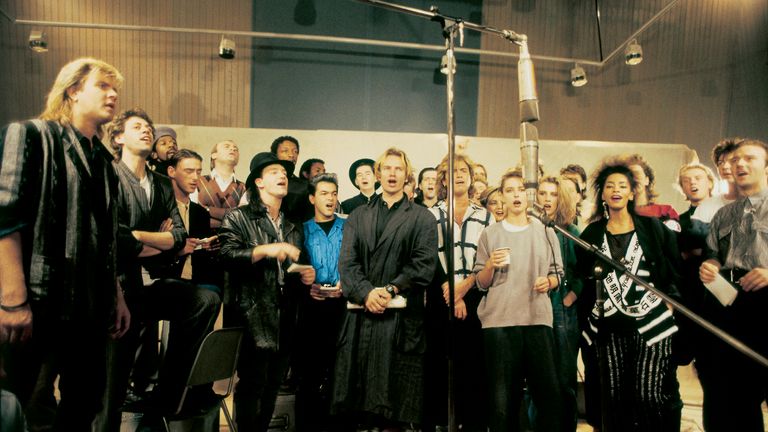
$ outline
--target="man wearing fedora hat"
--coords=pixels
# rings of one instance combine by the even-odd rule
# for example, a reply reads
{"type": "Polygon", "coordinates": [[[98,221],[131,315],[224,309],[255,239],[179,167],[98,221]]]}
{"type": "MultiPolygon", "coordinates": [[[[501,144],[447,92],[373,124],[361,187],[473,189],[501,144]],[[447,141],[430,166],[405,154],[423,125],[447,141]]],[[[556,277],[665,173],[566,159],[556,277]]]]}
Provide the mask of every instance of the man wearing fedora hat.
{"type": "Polygon", "coordinates": [[[350,166],[348,174],[351,182],[360,190],[360,194],[353,197],[342,202],[342,209],[345,214],[350,214],[357,207],[368,204],[376,194],[376,190],[380,186],[375,177],[373,169],[374,163],[373,159],[363,158],[357,160],[350,166]]]}
{"type": "Polygon", "coordinates": [[[155,129],[155,133],[152,150],[149,156],[148,161],[153,170],[167,176],[168,174],[168,168],[171,164],[171,160],[173,156],[178,150],[175,130],[166,126],[160,126],[155,129]]]}
{"type": "Polygon", "coordinates": [[[228,306],[225,321],[225,326],[243,326],[246,331],[242,344],[238,365],[239,382],[234,394],[235,420],[240,430],[267,431],[281,382],[286,373],[296,329],[297,307],[299,297],[307,293],[315,278],[315,270],[310,266],[305,266],[296,272],[288,272],[292,265],[307,261],[301,250],[303,239],[302,229],[283,216],[281,205],[288,192],[288,171],[294,168],[290,161],[281,160],[271,153],[263,152],[254,156],[250,164],[250,173],[246,182],[250,203],[226,213],[219,232],[221,245],[220,258],[230,273],[230,290],[225,300],[228,306]]]}

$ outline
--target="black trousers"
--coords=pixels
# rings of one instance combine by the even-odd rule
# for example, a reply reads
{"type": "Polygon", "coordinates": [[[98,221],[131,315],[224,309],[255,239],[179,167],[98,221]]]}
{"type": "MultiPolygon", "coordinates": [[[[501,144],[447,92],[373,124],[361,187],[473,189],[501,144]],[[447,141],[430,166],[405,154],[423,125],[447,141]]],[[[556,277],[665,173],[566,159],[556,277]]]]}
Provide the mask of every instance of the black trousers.
{"type": "MultiPolygon", "coordinates": [[[[768,370],[726,344],[711,334],[707,333],[702,335],[702,344],[697,354],[696,365],[703,392],[703,414],[704,426],[708,432],[733,431],[755,432],[764,430],[764,423],[761,405],[768,395],[768,370]]],[[[768,355],[768,338],[766,332],[768,321],[768,288],[752,292],[740,292],[734,303],[727,308],[722,306],[710,294],[705,299],[705,317],[764,356],[768,355]]]]}
{"type": "Polygon", "coordinates": [[[243,327],[245,331],[241,344],[241,349],[238,361],[237,372],[239,380],[234,391],[234,417],[238,430],[245,431],[267,431],[274,409],[279,389],[288,370],[291,348],[288,344],[283,345],[281,351],[276,351],[257,348],[252,334],[249,329],[248,322],[237,307],[227,307],[224,314],[226,327],[243,327]]]}
{"type": "Polygon", "coordinates": [[[72,320],[57,320],[42,304],[32,303],[33,321],[33,337],[28,343],[3,346],[3,364],[6,371],[6,378],[0,385],[16,395],[24,408],[29,430],[88,431],[94,418],[101,408],[101,395],[104,389],[105,377],[104,348],[108,329],[105,321],[76,319],[72,320]],[[57,408],[54,396],[54,380],[60,374],[59,387],[61,399],[57,408]]]}
{"type": "Polygon", "coordinates": [[[327,429],[332,427],[330,416],[330,400],[332,392],[332,378],[335,365],[337,341],[346,305],[346,298],[330,298],[320,301],[308,298],[300,306],[296,351],[298,356],[293,363],[296,367],[298,386],[296,394],[296,426],[298,431],[314,431],[327,429]]]}
{"type": "Polygon", "coordinates": [[[105,407],[98,420],[95,430],[119,431],[121,418],[120,407],[124,400],[137,349],[141,342],[140,336],[144,327],[148,325],[157,325],[158,321],[165,320],[170,321],[170,330],[167,351],[159,370],[159,377],[154,410],[171,413],[176,410],[197,352],[203,340],[216,319],[221,304],[218,294],[186,281],[174,279],[161,279],[150,285],[126,293],[126,300],[132,315],[131,329],[120,340],[110,341],[107,352],[108,376],[107,390],[104,396],[105,407]]]}
{"type": "Polygon", "coordinates": [[[682,403],[680,399],[676,373],[677,367],[672,358],[672,338],[668,337],[648,347],[641,335],[635,331],[618,333],[602,331],[598,336],[599,349],[605,349],[607,370],[602,372],[608,380],[608,396],[607,412],[603,413],[609,431],[641,431],[678,432],[680,428],[682,403]]]}
{"type": "Polygon", "coordinates": [[[538,431],[548,431],[557,432],[561,431],[562,401],[561,392],[554,360],[554,344],[552,330],[549,326],[519,326],[483,329],[487,378],[489,389],[489,431],[494,432],[518,431],[520,427],[520,407],[523,394],[524,379],[527,383],[533,401],[538,410],[538,431]]]}
{"type": "Polygon", "coordinates": [[[449,312],[442,296],[442,290],[429,291],[426,325],[427,346],[425,374],[424,416],[423,429],[432,431],[437,426],[448,424],[448,367],[449,345],[453,350],[455,377],[455,412],[457,423],[462,426],[462,431],[487,431],[487,393],[485,365],[483,354],[483,333],[476,311],[481,296],[477,290],[471,290],[464,298],[467,305],[468,315],[464,320],[456,320],[453,329],[449,330],[449,312]]]}

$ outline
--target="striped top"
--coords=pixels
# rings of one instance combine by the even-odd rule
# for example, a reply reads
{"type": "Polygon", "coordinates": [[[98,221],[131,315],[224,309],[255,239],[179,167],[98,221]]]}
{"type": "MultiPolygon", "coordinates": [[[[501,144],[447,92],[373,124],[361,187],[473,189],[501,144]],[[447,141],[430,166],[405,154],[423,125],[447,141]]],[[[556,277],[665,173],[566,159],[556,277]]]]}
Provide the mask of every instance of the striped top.
{"type": "MultiPolygon", "coordinates": [[[[495,221],[485,208],[470,203],[463,217],[461,227],[453,221],[454,249],[454,272],[457,280],[466,279],[472,272],[474,266],[478,243],[482,231],[495,221]]],[[[444,272],[447,274],[447,266],[445,254],[445,239],[447,235],[448,209],[446,201],[441,201],[436,206],[429,209],[436,218],[438,226],[438,256],[444,272]]]]}
{"type": "MultiPolygon", "coordinates": [[[[615,270],[609,273],[603,281],[603,287],[606,293],[604,307],[604,323],[600,325],[601,328],[617,330],[629,328],[636,330],[643,338],[648,347],[672,335],[678,330],[672,312],[660,298],[650,291],[646,290],[624,275],[619,277],[615,270]]],[[[650,269],[647,263],[636,232],[633,232],[623,257],[615,257],[609,244],[608,235],[604,234],[600,252],[624,263],[631,272],[653,286],[650,282],[650,269]]],[[[583,334],[589,343],[598,330],[598,322],[599,310],[595,302],[589,321],[589,325],[583,334]]]]}

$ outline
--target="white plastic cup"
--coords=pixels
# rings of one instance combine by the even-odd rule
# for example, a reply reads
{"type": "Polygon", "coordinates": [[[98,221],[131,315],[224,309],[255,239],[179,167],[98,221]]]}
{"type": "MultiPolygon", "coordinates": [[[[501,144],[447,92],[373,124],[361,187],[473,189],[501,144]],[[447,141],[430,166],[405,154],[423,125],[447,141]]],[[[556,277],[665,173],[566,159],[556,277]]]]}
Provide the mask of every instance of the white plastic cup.
{"type": "Polygon", "coordinates": [[[506,252],[506,256],[503,262],[506,266],[496,270],[496,275],[494,284],[501,284],[505,283],[507,279],[508,269],[511,262],[511,248],[508,247],[496,248],[495,251],[502,251],[506,252]]]}
{"type": "Polygon", "coordinates": [[[508,266],[510,265],[511,261],[510,257],[511,253],[511,248],[507,247],[503,247],[495,249],[496,252],[500,251],[504,251],[506,253],[506,257],[503,263],[504,264],[508,266]]]}

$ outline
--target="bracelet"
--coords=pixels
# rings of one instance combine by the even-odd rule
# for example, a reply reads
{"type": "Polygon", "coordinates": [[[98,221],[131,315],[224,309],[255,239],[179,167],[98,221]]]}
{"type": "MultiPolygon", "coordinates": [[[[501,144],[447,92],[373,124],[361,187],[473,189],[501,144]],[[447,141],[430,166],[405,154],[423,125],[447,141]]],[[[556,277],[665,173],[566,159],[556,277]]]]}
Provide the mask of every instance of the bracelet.
{"type": "Polygon", "coordinates": [[[15,312],[23,308],[29,304],[29,298],[27,298],[21,303],[17,305],[12,306],[8,306],[0,304],[0,309],[4,311],[5,312],[15,312]]]}

